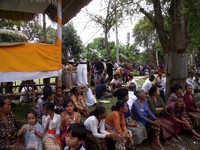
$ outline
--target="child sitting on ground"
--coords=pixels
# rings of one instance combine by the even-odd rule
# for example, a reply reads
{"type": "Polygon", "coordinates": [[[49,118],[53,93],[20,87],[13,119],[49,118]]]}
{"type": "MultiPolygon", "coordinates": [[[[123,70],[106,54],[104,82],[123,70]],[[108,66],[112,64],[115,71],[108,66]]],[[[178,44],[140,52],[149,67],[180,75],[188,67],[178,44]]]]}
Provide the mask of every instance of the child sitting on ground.
{"type": "Polygon", "coordinates": [[[123,81],[121,79],[119,74],[115,74],[114,77],[110,83],[111,85],[111,89],[112,93],[114,93],[116,89],[121,88],[121,87],[123,83],[123,81]]]}
{"type": "Polygon", "coordinates": [[[60,115],[55,113],[54,110],[54,104],[51,102],[47,102],[43,108],[43,111],[44,115],[42,117],[42,126],[43,126],[45,130],[45,134],[43,139],[44,143],[44,149],[47,150],[59,150],[61,149],[61,145],[60,132],[61,119],[60,115]]]}
{"type": "Polygon", "coordinates": [[[71,98],[74,104],[75,108],[75,110],[76,110],[80,113],[87,117],[88,115],[89,117],[89,110],[87,106],[86,105],[85,101],[81,92],[81,91],[80,87],[75,87],[71,89],[72,96],[71,97],[71,98]]]}
{"type": "Polygon", "coordinates": [[[69,150],[71,149],[78,150],[85,150],[85,149],[82,144],[85,139],[87,135],[87,131],[85,127],[82,123],[74,123],[70,125],[67,131],[68,132],[68,136],[66,136],[66,140],[65,138],[67,146],[63,149],[65,150],[69,150]]]}
{"type": "Polygon", "coordinates": [[[61,135],[62,143],[65,147],[66,143],[65,142],[65,137],[69,135],[67,135],[67,130],[71,124],[76,123],[80,123],[81,121],[81,116],[79,112],[74,111],[74,105],[72,101],[73,100],[68,99],[70,100],[65,101],[64,105],[65,111],[64,110],[61,114],[61,135]]]}
{"type": "Polygon", "coordinates": [[[31,110],[26,114],[27,124],[24,125],[19,131],[17,135],[19,138],[23,133],[25,141],[25,145],[26,149],[32,149],[43,150],[43,144],[42,139],[44,134],[44,130],[42,126],[42,125],[37,122],[37,115],[35,111],[33,110],[31,110]],[[34,135],[34,139],[33,137],[34,135]]]}

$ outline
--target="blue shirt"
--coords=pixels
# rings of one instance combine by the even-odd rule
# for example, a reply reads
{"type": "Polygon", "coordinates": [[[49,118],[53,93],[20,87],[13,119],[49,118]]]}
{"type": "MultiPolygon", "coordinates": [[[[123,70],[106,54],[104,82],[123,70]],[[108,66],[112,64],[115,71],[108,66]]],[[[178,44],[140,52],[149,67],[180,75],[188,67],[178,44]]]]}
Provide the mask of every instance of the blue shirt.
{"type": "Polygon", "coordinates": [[[96,93],[96,98],[99,99],[103,96],[103,92],[107,90],[107,88],[105,84],[98,84],[95,89],[96,93]]]}
{"type": "Polygon", "coordinates": [[[146,99],[144,102],[144,106],[143,107],[137,99],[136,102],[135,100],[132,106],[132,109],[131,110],[133,115],[133,119],[144,124],[145,126],[149,123],[150,123],[151,120],[155,120],[157,119],[155,115],[152,112],[149,107],[147,101],[146,103],[146,99]]]}

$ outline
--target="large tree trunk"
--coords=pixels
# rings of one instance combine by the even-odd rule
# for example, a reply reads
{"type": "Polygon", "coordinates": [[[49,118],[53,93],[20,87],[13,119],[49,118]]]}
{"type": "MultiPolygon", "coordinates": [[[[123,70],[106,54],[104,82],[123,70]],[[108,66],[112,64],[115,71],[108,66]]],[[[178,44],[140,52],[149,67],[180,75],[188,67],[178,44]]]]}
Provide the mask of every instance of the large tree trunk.
{"type": "Polygon", "coordinates": [[[183,13],[181,11],[183,10],[184,6],[184,4],[182,0],[180,0],[172,2],[172,5],[171,10],[172,10],[171,14],[171,18],[173,21],[172,28],[171,32],[169,36],[169,42],[170,48],[167,54],[166,63],[166,73],[167,81],[166,98],[168,98],[170,93],[170,89],[173,85],[178,84],[180,84],[183,88],[184,90],[185,86],[185,79],[187,78],[188,74],[188,64],[186,50],[187,47],[186,42],[186,38],[185,17],[183,13]]]}
{"type": "Polygon", "coordinates": [[[167,53],[165,57],[166,57],[166,78],[167,82],[166,89],[166,101],[170,94],[170,89],[173,85],[178,84],[180,84],[183,88],[184,90],[185,84],[185,80],[188,74],[187,55],[186,53],[177,53],[173,51],[167,53]]]}
{"type": "Polygon", "coordinates": [[[187,76],[187,58],[186,51],[187,47],[186,32],[185,24],[184,7],[184,0],[171,0],[170,4],[169,15],[169,19],[171,22],[171,29],[167,32],[164,25],[164,19],[163,14],[161,8],[161,4],[160,0],[155,0],[153,1],[152,1],[154,9],[155,15],[156,16],[152,16],[152,14],[148,13],[142,8],[140,10],[149,20],[155,27],[158,35],[159,40],[163,49],[166,54],[165,61],[166,59],[166,66],[165,64],[167,83],[166,96],[166,100],[168,99],[170,92],[170,87],[177,83],[182,85],[184,89],[185,85],[185,80],[187,76]]]}

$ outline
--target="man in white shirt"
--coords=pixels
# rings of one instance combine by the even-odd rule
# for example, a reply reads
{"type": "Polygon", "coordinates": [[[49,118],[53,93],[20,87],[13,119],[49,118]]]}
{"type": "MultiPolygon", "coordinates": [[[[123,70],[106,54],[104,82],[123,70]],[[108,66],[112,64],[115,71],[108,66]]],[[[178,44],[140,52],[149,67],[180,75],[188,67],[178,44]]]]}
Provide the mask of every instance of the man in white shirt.
{"type": "Polygon", "coordinates": [[[150,88],[151,88],[153,84],[153,80],[155,79],[154,75],[149,75],[149,76],[148,80],[147,78],[142,87],[142,91],[143,90],[146,92],[148,92],[150,88]]]}
{"type": "Polygon", "coordinates": [[[81,58],[80,62],[77,67],[77,83],[79,86],[83,86],[88,85],[87,72],[87,63],[86,65],[87,62],[85,58],[84,60],[82,59],[81,58]]]}
{"type": "Polygon", "coordinates": [[[194,79],[193,73],[191,72],[189,72],[189,76],[186,80],[186,84],[189,85],[193,86],[192,87],[192,91],[193,89],[192,93],[194,93],[195,83],[193,77],[194,79]]]}
{"type": "Polygon", "coordinates": [[[80,63],[77,67],[77,84],[80,86],[85,86],[87,87],[86,98],[86,104],[87,106],[91,106],[97,103],[96,99],[93,94],[91,90],[88,86],[87,73],[87,61],[85,58],[84,60],[82,59],[81,58],[80,63]]]}
{"type": "Polygon", "coordinates": [[[133,85],[134,83],[136,87],[136,91],[140,89],[139,88],[137,82],[133,79],[133,75],[129,74],[128,77],[129,81],[127,85],[128,86],[133,83],[133,85]]]}
{"type": "Polygon", "coordinates": [[[129,109],[130,111],[132,107],[132,103],[133,104],[136,99],[137,101],[137,98],[135,94],[134,93],[136,90],[136,85],[133,83],[131,83],[128,88],[129,88],[128,94],[129,98],[129,101],[128,99],[127,103],[129,107],[129,109]]]}

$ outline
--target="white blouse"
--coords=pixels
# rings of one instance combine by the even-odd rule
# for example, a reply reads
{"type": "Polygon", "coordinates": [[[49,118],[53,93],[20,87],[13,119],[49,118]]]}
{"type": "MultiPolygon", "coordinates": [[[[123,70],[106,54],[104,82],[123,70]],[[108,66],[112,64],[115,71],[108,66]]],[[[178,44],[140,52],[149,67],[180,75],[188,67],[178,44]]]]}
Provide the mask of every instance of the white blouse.
{"type": "Polygon", "coordinates": [[[99,123],[97,118],[95,116],[91,116],[87,118],[84,123],[85,126],[88,131],[92,132],[93,135],[98,138],[105,138],[106,135],[111,133],[108,133],[110,132],[105,131],[105,119],[103,119],[99,122],[101,123],[99,123]],[[98,133],[98,129],[99,131],[101,133],[98,133]]]}
{"type": "MultiPolygon", "coordinates": [[[[60,135],[60,129],[61,119],[60,115],[59,115],[55,113],[54,114],[52,121],[51,119],[49,126],[49,130],[56,130],[56,134],[55,132],[56,135],[60,135]]],[[[42,118],[42,126],[44,127],[46,134],[45,132],[45,137],[50,137],[55,138],[55,135],[49,134],[47,130],[46,132],[47,121],[48,123],[48,118],[50,118],[49,114],[48,116],[43,115],[42,118]]]]}

